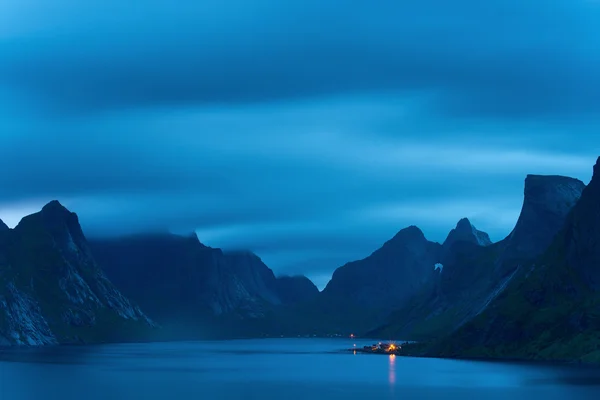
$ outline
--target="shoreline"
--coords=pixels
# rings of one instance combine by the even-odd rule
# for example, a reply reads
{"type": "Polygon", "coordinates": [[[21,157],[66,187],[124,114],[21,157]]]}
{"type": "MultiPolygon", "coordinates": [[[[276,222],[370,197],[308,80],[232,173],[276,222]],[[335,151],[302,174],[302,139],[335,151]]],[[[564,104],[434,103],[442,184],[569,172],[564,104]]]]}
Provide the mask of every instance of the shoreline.
{"type": "Polygon", "coordinates": [[[537,359],[510,357],[468,357],[452,356],[422,355],[406,353],[401,350],[392,352],[380,351],[375,351],[361,348],[343,349],[343,353],[355,353],[393,356],[411,358],[421,358],[445,360],[497,363],[543,366],[563,366],[586,367],[596,369],[600,368],[600,362],[576,360],[563,360],[537,359]]]}

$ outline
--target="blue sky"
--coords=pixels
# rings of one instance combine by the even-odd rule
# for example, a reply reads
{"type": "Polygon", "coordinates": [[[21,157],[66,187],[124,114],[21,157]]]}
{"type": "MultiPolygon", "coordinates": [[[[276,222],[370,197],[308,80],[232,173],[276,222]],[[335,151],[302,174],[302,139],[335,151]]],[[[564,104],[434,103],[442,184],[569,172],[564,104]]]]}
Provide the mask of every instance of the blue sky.
{"type": "Polygon", "coordinates": [[[468,217],[496,241],[508,234],[519,213],[526,173],[570,175],[587,182],[600,148],[600,43],[600,3],[591,0],[389,1],[280,1],[270,0],[144,1],[4,0],[0,5],[0,216],[11,227],[23,216],[55,198],[78,213],[88,236],[111,235],[151,230],[198,231],[202,241],[212,246],[253,249],[278,273],[305,273],[323,287],[335,267],[368,254],[406,225],[417,224],[431,240],[441,241],[461,217],[468,217]]]}

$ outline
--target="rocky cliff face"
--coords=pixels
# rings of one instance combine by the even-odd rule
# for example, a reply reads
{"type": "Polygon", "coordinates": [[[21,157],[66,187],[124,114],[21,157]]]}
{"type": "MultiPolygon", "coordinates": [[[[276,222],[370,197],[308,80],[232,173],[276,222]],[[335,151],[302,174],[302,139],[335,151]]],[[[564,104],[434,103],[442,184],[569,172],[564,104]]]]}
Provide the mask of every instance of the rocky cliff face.
{"type": "MultiPolygon", "coordinates": [[[[160,323],[177,320],[187,326],[218,323],[214,318],[233,318],[241,320],[265,318],[272,308],[288,303],[291,299],[282,295],[281,286],[287,284],[280,281],[258,256],[250,252],[226,252],[203,245],[195,235],[187,237],[169,234],[153,234],[91,241],[92,251],[109,276],[128,296],[139,302],[144,309],[160,323]]],[[[304,281],[295,280],[288,289],[293,293],[297,285],[306,285],[304,281]]],[[[230,329],[238,330],[239,325],[230,329]]]]}
{"type": "Polygon", "coordinates": [[[380,248],[364,259],[348,263],[336,269],[326,288],[315,297],[296,306],[287,309],[290,330],[303,334],[311,334],[315,333],[326,334],[336,333],[344,335],[352,333],[360,334],[375,327],[393,310],[399,307],[425,284],[440,274],[435,265],[441,261],[442,253],[442,245],[427,240],[421,230],[414,225],[400,231],[380,248]]]}
{"type": "Polygon", "coordinates": [[[473,233],[474,227],[464,218],[450,234],[444,244],[443,268],[435,282],[424,286],[404,307],[394,313],[385,325],[369,333],[376,336],[384,335],[405,339],[425,340],[446,335],[474,318],[486,309],[509,285],[516,276],[520,267],[528,265],[543,252],[563,226],[569,212],[580,197],[585,186],[581,181],[567,177],[527,175],[522,210],[515,227],[509,236],[500,242],[492,244],[478,238],[488,238],[485,233],[473,233]]]}
{"type": "Polygon", "coordinates": [[[5,343],[39,345],[43,344],[129,340],[156,325],[116,289],[96,263],[92,256],[75,214],[70,212],[54,200],[45,206],[41,212],[25,217],[15,229],[2,232],[0,239],[0,335],[5,343]]]}
{"type": "Polygon", "coordinates": [[[440,244],[428,241],[421,230],[415,226],[411,226],[400,231],[380,248],[363,260],[351,262],[337,269],[323,292],[325,296],[343,299],[348,302],[369,308],[388,309],[396,307],[418,291],[421,286],[433,276],[435,265],[441,261],[442,248],[440,244]]]}
{"type": "MultiPolygon", "coordinates": [[[[479,315],[451,335],[436,343],[428,352],[433,355],[460,357],[535,358],[544,359],[600,361],[600,353],[597,345],[600,340],[600,296],[598,290],[598,267],[600,263],[600,252],[597,247],[600,241],[600,171],[597,162],[592,180],[583,191],[579,200],[574,206],[548,248],[534,261],[523,265],[516,271],[515,276],[500,295],[493,299],[488,307],[479,315]]],[[[568,181],[564,193],[571,195],[579,190],[580,185],[568,181]]]]}
{"type": "Polygon", "coordinates": [[[366,334],[370,337],[391,337],[403,340],[423,340],[442,335],[458,326],[477,312],[478,306],[484,302],[484,294],[490,290],[489,279],[493,262],[503,248],[503,242],[492,244],[486,233],[479,231],[474,232],[474,228],[467,219],[462,219],[450,233],[443,246],[442,259],[434,277],[421,287],[418,292],[387,318],[387,322],[366,334]]]}
{"type": "Polygon", "coordinates": [[[567,215],[575,204],[580,198],[585,187],[584,183],[577,179],[561,176],[528,175],[525,180],[524,199],[520,215],[515,227],[507,239],[507,246],[503,254],[502,261],[507,262],[514,260],[529,259],[540,255],[550,244],[564,223],[567,215]]]}
{"type": "Polygon", "coordinates": [[[473,243],[482,246],[487,246],[492,244],[488,234],[476,229],[467,218],[463,218],[457,223],[456,228],[452,229],[443,244],[444,249],[447,250],[455,243],[460,241],[473,243]]]}
{"type": "Polygon", "coordinates": [[[227,259],[230,268],[235,276],[244,286],[250,295],[260,297],[271,304],[277,305],[282,303],[277,290],[277,279],[271,269],[267,267],[257,255],[247,251],[239,252],[226,252],[224,255],[227,259]]]}
{"type": "Polygon", "coordinates": [[[585,281],[595,290],[600,290],[600,158],[598,158],[593,170],[593,177],[580,199],[569,218],[565,230],[564,245],[566,248],[566,260],[568,265],[580,273],[585,281]]]}

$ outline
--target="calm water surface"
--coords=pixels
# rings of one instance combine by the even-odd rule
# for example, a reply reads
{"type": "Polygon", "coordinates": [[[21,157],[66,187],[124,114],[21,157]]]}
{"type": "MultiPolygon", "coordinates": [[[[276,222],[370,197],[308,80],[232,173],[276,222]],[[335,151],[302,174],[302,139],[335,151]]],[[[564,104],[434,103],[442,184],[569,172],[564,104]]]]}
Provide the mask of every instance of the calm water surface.
{"type": "Polygon", "coordinates": [[[600,371],[596,369],[571,367],[411,358],[364,354],[340,353],[339,350],[372,343],[339,339],[270,339],[220,342],[192,342],[115,345],[24,350],[0,350],[0,400],[43,399],[87,399],[91,400],[140,399],[437,399],[524,399],[531,400],[536,396],[541,399],[600,399],[600,371]]]}

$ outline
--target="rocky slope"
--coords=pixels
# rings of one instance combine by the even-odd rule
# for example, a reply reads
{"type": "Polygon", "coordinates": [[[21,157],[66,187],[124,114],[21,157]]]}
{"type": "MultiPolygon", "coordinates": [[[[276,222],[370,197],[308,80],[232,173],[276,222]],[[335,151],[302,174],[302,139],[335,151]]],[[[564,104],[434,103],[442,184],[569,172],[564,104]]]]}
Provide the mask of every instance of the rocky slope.
{"type": "Polygon", "coordinates": [[[585,186],[581,181],[566,177],[529,175],[525,180],[525,185],[523,205],[517,224],[509,236],[500,242],[492,244],[477,239],[488,235],[471,233],[474,229],[466,219],[461,219],[444,244],[443,268],[438,277],[425,286],[400,309],[393,313],[386,324],[368,333],[369,336],[390,337],[405,339],[425,340],[440,337],[465,324],[484,310],[503,291],[515,276],[519,266],[529,263],[543,252],[559,231],[570,210],[579,198],[585,186]]]}
{"type": "Polygon", "coordinates": [[[514,229],[507,238],[506,248],[503,253],[496,271],[496,276],[501,277],[511,272],[520,260],[527,259],[540,255],[550,244],[563,225],[567,215],[580,197],[586,185],[579,180],[562,176],[527,175],[525,182],[524,199],[520,215],[514,229]]]}
{"type": "Polygon", "coordinates": [[[476,229],[467,218],[462,218],[457,224],[455,228],[451,230],[443,244],[443,246],[446,251],[450,249],[455,242],[469,242],[481,246],[487,246],[492,244],[488,234],[476,229]]]}
{"type": "Polygon", "coordinates": [[[539,359],[600,361],[600,173],[600,157],[594,168],[593,178],[568,216],[562,227],[549,246],[535,262],[521,264],[514,278],[507,287],[482,313],[449,336],[438,342],[426,352],[430,355],[456,357],[532,358],[539,359]]]}
{"type": "Polygon", "coordinates": [[[304,276],[282,276],[277,278],[277,293],[279,297],[284,304],[292,304],[304,302],[316,297],[319,293],[317,286],[309,279],[304,276]]]}
{"type": "Polygon", "coordinates": [[[272,270],[267,267],[258,256],[250,252],[226,252],[203,245],[194,234],[188,237],[169,234],[147,234],[127,237],[91,240],[91,247],[94,254],[109,276],[121,290],[141,305],[154,318],[165,327],[178,325],[180,332],[191,337],[200,336],[254,335],[268,331],[267,322],[271,317],[272,308],[308,299],[319,292],[307,278],[276,278],[272,270]],[[311,284],[316,291],[307,289],[311,284]]]}
{"type": "Polygon", "coordinates": [[[93,258],[76,216],[54,200],[45,206],[40,212],[26,217],[12,230],[4,229],[0,232],[0,343],[26,345],[134,340],[140,340],[150,333],[155,324],[136,306],[120,293],[107,278],[93,258]]]}
{"type": "Polygon", "coordinates": [[[421,286],[431,278],[434,272],[435,264],[441,262],[442,246],[438,243],[428,241],[421,230],[415,226],[411,226],[400,231],[380,248],[362,260],[351,262],[335,270],[331,280],[323,291],[324,296],[332,297],[367,308],[380,309],[387,309],[397,306],[417,292],[421,286]]]}
{"type": "Polygon", "coordinates": [[[297,330],[299,334],[324,333],[337,333],[341,334],[360,333],[377,326],[387,314],[401,305],[437,274],[435,265],[441,261],[443,249],[441,244],[428,241],[421,230],[413,225],[400,231],[380,248],[364,259],[348,263],[336,270],[326,288],[316,297],[295,307],[288,308],[287,313],[296,325],[291,331],[297,330]]]}
{"type": "Polygon", "coordinates": [[[9,230],[9,228],[0,218],[0,231],[5,231],[9,230]]]}

